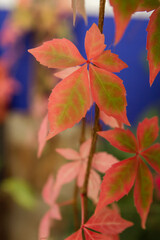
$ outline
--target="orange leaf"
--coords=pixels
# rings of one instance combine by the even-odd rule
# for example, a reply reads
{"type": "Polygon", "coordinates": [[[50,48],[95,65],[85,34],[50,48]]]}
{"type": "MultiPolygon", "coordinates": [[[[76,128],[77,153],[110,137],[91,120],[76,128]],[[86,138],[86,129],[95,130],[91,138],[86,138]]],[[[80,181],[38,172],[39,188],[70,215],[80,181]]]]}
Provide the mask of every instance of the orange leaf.
{"type": "Polygon", "coordinates": [[[54,136],[60,132],[68,128],[70,128],[80,121],[82,117],[84,117],[87,111],[90,107],[90,93],[88,76],[87,69],[86,65],[85,65],[70,75],[58,84],[53,90],[49,98],[48,111],[48,117],[50,128],[50,132],[48,136],[48,139],[54,136]]]}
{"type": "Polygon", "coordinates": [[[41,64],[46,66],[50,68],[64,68],[73,67],[85,63],[86,61],[81,55],[75,45],[70,41],[64,38],[65,39],[55,39],[46,42],[42,45],[36,48],[28,50],[41,64]]]}

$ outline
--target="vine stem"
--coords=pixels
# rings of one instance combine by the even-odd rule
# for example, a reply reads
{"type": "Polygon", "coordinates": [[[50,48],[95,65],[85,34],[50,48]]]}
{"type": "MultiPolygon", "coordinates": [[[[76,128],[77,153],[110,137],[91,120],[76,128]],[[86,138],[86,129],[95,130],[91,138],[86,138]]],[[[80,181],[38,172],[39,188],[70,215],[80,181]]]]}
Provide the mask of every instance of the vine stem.
{"type": "MultiPolygon", "coordinates": [[[[74,220],[75,230],[78,230],[79,229],[79,225],[78,210],[78,197],[79,189],[77,185],[77,182],[75,182],[73,197],[73,206],[74,220]]],[[[80,136],[79,145],[80,145],[85,142],[85,138],[86,126],[86,122],[85,118],[82,118],[81,123],[82,127],[81,125],[81,132],[80,136]]]]}
{"type": "Polygon", "coordinates": [[[79,195],[81,196],[81,228],[83,226],[84,222],[84,195],[83,194],[79,195]]]}
{"type": "MultiPolygon", "coordinates": [[[[91,147],[88,160],[88,164],[87,166],[85,178],[84,183],[82,188],[81,193],[83,196],[83,202],[84,222],[86,222],[88,217],[88,203],[87,192],[89,179],[90,171],[91,169],[93,156],[95,152],[96,148],[97,134],[96,134],[99,128],[99,109],[97,105],[95,107],[95,118],[93,130],[92,135],[92,140],[91,147]]],[[[99,19],[98,26],[100,30],[101,34],[103,31],[104,18],[105,10],[105,6],[106,0],[100,0],[99,15],[99,19]]]]}

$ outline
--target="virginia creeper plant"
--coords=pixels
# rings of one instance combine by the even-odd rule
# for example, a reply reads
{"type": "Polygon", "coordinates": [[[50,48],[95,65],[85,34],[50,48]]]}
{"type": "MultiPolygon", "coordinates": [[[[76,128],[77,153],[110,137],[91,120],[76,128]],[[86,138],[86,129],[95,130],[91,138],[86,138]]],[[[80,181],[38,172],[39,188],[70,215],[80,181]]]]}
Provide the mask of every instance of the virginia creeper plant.
{"type": "MultiPolygon", "coordinates": [[[[127,228],[134,224],[122,218],[118,210],[108,205],[120,199],[129,192],[134,184],[134,202],[142,222],[142,227],[144,229],[152,200],[153,188],[153,183],[152,174],[148,166],[149,165],[160,174],[160,143],[152,145],[158,136],[159,129],[158,124],[158,118],[154,117],[150,119],[146,118],[137,127],[137,139],[130,130],[124,128],[124,124],[130,125],[126,113],[126,92],[122,80],[114,73],[126,68],[127,64],[122,61],[118,56],[109,50],[105,50],[105,37],[103,33],[103,27],[105,4],[105,0],[100,0],[99,17],[99,21],[98,26],[94,23],[86,33],[84,44],[87,58],[88,59],[84,59],[74,44],[70,41],[66,39],[54,39],[44,43],[40,46],[29,51],[42,65],[60,70],[55,75],[61,79],[61,80],[53,89],[48,101],[48,112],[43,121],[39,133],[39,142],[38,157],[40,157],[47,140],[67,129],[72,127],[77,123],[82,120],[82,130],[80,138],[80,144],[78,152],[71,148],[60,148],[56,150],[60,155],[71,162],[67,163],[59,168],[55,181],[51,175],[43,189],[43,198],[50,208],[43,218],[40,224],[39,235],[39,239],[47,239],[49,235],[52,218],[53,219],[61,220],[60,205],[77,204],[77,195],[73,200],[62,203],[58,203],[57,199],[63,185],[68,183],[76,179],[75,189],[80,194],[81,202],[81,224],[79,229],[65,240],[94,240],[98,239],[115,240],[119,239],[119,234],[127,228]],[[130,158],[120,161],[110,154],[106,152],[96,152],[97,133],[115,147],[121,150],[132,154],[130,158]],[[95,119],[91,138],[85,141],[85,116],[94,101],[95,105],[95,119]],[[94,214],[88,219],[87,210],[88,198],[91,198],[96,206],[94,214]],[[99,117],[113,129],[106,131],[99,131],[99,117]],[[99,172],[105,174],[102,183],[99,172]]],[[[150,72],[150,84],[151,86],[160,69],[160,1],[142,0],[109,0],[114,11],[116,27],[115,40],[115,45],[120,41],[133,13],[137,11],[147,11],[154,10],[151,16],[147,29],[148,33],[147,42],[148,57],[150,72]]],[[[86,19],[84,0],[72,0],[72,4],[74,15],[74,22],[75,24],[76,12],[79,12],[86,19]]]]}

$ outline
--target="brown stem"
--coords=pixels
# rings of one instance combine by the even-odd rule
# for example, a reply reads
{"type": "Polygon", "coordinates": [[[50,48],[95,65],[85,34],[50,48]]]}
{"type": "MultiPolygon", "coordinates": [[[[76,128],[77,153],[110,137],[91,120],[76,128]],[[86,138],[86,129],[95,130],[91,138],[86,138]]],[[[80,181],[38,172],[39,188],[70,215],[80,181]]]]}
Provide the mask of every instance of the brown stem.
{"type": "Polygon", "coordinates": [[[78,193],[79,191],[76,180],[75,183],[75,184],[73,196],[74,201],[73,202],[73,207],[74,221],[74,226],[76,232],[79,228],[79,224],[78,211],[78,193]]]}
{"type": "Polygon", "coordinates": [[[98,26],[100,30],[101,34],[103,32],[104,18],[105,12],[105,8],[106,0],[100,0],[99,15],[99,19],[98,26]]]}
{"type": "MultiPolygon", "coordinates": [[[[78,210],[78,195],[79,189],[77,185],[77,182],[75,182],[75,184],[73,196],[74,202],[73,200],[73,204],[74,220],[75,230],[78,230],[79,229],[79,225],[78,210]]],[[[86,123],[85,118],[82,118],[81,124],[82,124],[81,129],[80,142],[79,140],[80,144],[81,145],[85,140],[85,135],[86,127],[86,123]]]]}
{"type": "Polygon", "coordinates": [[[81,134],[80,141],[80,145],[85,142],[85,135],[86,127],[86,123],[85,118],[82,118],[81,122],[82,122],[81,134]]]}
{"type": "MultiPolygon", "coordinates": [[[[82,193],[84,197],[84,222],[88,221],[87,220],[88,214],[88,202],[87,193],[89,178],[92,162],[93,156],[95,152],[96,148],[97,135],[96,132],[98,131],[99,125],[99,109],[97,105],[95,107],[95,118],[93,130],[92,137],[92,142],[90,151],[89,155],[87,168],[86,172],[85,179],[82,189],[82,193]]],[[[106,0],[100,0],[99,15],[99,21],[98,26],[102,34],[103,28],[104,18],[105,8],[105,4],[106,0]]]]}

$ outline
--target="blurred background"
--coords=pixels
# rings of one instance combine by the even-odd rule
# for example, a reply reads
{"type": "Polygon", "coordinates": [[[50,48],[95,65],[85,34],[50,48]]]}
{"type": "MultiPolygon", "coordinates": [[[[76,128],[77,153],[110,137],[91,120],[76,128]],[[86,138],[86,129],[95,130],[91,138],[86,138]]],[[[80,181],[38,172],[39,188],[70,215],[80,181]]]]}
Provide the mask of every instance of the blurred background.
{"type": "MultiPolygon", "coordinates": [[[[78,150],[79,145],[80,125],[78,124],[71,129],[65,131],[52,139],[48,142],[40,159],[37,158],[37,150],[38,142],[37,137],[40,124],[47,111],[47,99],[53,87],[58,83],[59,79],[53,76],[54,70],[41,66],[26,50],[37,46],[50,39],[64,37],[73,41],[79,49],[83,56],[85,56],[84,45],[85,30],[89,29],[93,22],[98,23],[98,15],[99,1],[86,0],[87,24],[84,21],[81,16],[77,16],[75,27],[73,27],[73,19],[71,5],[71,0],[0,0],[0,239],[5,240],[34,240],[38,239],[38,231],[40,220],[48,208],[43,201],[41,195],[42,188],[50,173],[56,175],[57,169],[66,161],[55,152],[55,148],[59,147],[63,148],[70,147],[78,150]]],[[[128,64],[129,68],[124,70],[118,74],[124,81],[127,93],[127,100],[128,104],[127,111],[128,118],[132,126],[134,133],[138,123],[145,118],[160,114],[160,73],[157,77],[152,87],[149,86],[149,75],[146,46],[146,38],[147,34],[146,29],[148,22],[149,14],[139,13],[134,15],[121,41],[117,46],[113,46],[114,38],[114,23],[112,9],[107,1],[106,8],[106,15],[104,23],[104,31],[107,47],[120,56],[120,58],[128,64]]],[[[159,239],[160,233],[159,225],[160,223],[160,180],[155,180],[156,189],[154,193],[154,201],[152,205],[147,224],[147,230],[142,230],[140,226],[140,220],[133,203],[133,193],[129,194],[129,196],[122,199],[119,204],[121,211],[123,217],[135,223],[134,227],[125,231],[121,236],[121,240],[154,240],[159,239]]],[[[60,240],[64,238],[74,231],[72,206],[61,207],[63,220],[59,222],[55,220],[50,239],[53,240],[60,240]]],[[[101,139],[98,145],[98,150],[110,152],[119,159],[126,159],[127,155],[113,148],[105,141],[101,139]]],[[[65,186],[60,196],[60,201],[68,200],[73,194],[74,183],[65,186]]],[[[86,137],[90,136],[91,129],[93,122],[93,108],[87,113],[87,128],[86,137]]],[[[90,201],[91,209],[94,209],[90,201]]],[[[103,128],[107,128],[103,123],[103,128]]],[[[158,175],[154,177],[158,179],[158,175]]]]}

